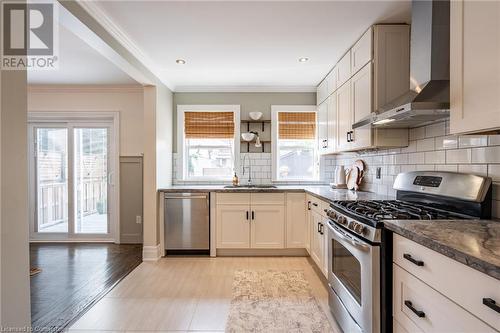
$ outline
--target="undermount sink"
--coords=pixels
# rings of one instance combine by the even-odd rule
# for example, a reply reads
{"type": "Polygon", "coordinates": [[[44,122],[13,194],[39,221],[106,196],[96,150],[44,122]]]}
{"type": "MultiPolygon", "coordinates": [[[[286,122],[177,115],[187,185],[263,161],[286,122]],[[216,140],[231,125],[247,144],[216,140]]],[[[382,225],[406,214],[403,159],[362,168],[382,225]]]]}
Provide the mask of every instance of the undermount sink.
{"type": "Polygon", "coordinates": [[[241,189],[249,188],[253,188],[260,189],[260,188],[264,189],[273,188],[277,188],[276,186],[272,185],[259,185],[255,184],[257,185],[228,185],[223,187],[226,188],[243,188],[241,189]]]}

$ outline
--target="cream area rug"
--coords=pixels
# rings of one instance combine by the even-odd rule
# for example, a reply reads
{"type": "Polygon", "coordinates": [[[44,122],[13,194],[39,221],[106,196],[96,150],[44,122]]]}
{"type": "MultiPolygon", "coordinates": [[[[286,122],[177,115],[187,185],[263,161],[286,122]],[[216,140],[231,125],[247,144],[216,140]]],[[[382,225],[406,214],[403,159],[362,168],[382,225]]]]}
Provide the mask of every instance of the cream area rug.
{"type": "Polygon", "coordinates": [[[308,283],[304,276],[303,271],[286,271],[264,270],[259,271],[249,270],[237,270],[235,274],[233,285],[233,294],[226,328],[226,332],[333,332],[328,319],[314,296],[308,283]]]}

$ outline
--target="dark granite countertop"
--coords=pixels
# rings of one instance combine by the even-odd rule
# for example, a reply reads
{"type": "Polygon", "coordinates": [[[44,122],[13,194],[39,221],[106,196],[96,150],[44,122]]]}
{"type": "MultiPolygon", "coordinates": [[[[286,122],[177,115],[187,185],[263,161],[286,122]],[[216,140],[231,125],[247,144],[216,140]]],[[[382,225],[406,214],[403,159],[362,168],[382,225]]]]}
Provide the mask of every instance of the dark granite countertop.
{"type": "Polygon", "coordinates": [[[402,236],[464,264],[499,280],[500,280],[500,221],[485,220],[391,220],[389,221],[384,221],[384,227],[402,236]]]}
{"type": "Polygon", "coordinates": [[[357,191],[357,192],[345,189],[333,189],[327,185],[280,185],[275,188],[224,188],[224,185],[180,185],[159,189],[160,192],[215,192],[238,193],[271,193],[294,192],[305,192],[326,201],[341,200],[378,200],[389,199],[388,197],[371,192],[357,191]]]}

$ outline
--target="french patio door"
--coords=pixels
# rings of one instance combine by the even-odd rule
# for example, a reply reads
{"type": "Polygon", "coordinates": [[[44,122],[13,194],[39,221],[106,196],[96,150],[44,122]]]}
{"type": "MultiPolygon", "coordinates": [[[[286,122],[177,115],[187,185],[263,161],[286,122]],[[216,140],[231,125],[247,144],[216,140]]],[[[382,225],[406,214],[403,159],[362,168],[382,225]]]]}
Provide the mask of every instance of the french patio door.
{"type": "Polygon", "coordinates": [[[112,142],[112,123],[102,121],[100,122],[74,122],[34,123],[30,125],[30,145],[31,197],[30,203],[32,216],[31,231],[31,239],[52,241],[63,240],[114,240],[113,205],[114,188],[113,183],[114,168],[112,156],[114,149],[112,142]]]}

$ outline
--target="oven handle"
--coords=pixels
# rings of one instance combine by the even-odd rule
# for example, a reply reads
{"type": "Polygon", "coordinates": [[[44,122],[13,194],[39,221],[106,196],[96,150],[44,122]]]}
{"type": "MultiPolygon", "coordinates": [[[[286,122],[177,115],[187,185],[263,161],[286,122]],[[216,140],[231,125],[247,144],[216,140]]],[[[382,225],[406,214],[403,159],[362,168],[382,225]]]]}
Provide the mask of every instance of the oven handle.
{"type": "Polygon", "coordinates": [[[335,235],[354,246],[364,251],[368,251],[370,247],[369,246],[354,239],[348,237],[344,234],[338,230],[333,226],[329,223],[328,225],[331,231],[332,230],[333,231],[335,235]]]}

